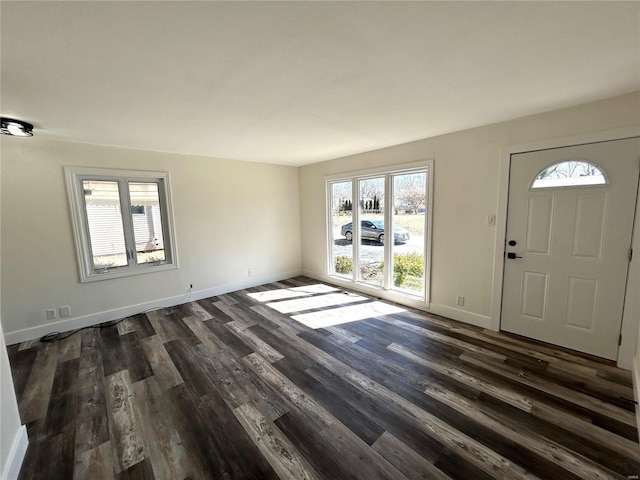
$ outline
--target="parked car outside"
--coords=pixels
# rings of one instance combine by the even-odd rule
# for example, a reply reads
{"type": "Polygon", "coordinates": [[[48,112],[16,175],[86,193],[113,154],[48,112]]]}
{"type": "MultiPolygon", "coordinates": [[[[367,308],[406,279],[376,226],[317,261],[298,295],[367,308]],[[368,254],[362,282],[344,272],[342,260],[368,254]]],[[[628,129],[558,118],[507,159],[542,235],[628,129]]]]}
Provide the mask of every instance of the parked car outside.
{"type": "MultiPolygon", "coordinates": [[[[373,240],[378,242],[384,244],[385,237],[384,222],[379,220],[361,220],[361,238],[364,240],[373,240]]],[[[394,243],[404,243],[409,240],[410,236],[408,231],[401,227],[394,227],[393,231],[394,239],[394,243]]],[[[352,222],[350,222],[341,226],[341,234],[345,237],[347,241],[351,242],[353,238],[353,229],[352,222]]]]}

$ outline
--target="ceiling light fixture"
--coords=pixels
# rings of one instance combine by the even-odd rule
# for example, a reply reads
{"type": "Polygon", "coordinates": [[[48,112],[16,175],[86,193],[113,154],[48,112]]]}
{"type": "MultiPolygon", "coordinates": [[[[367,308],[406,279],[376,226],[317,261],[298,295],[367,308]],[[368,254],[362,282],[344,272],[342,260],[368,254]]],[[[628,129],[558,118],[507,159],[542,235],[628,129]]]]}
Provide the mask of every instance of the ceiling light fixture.
{"type": "Polygon", "coordinates": [[[4,117],[1,117],[0,120],[1,125],[0,128],[0,133],[7,135],[28,137],[26,136],[33,136],[33,125],[22,121],[4,117]]]}

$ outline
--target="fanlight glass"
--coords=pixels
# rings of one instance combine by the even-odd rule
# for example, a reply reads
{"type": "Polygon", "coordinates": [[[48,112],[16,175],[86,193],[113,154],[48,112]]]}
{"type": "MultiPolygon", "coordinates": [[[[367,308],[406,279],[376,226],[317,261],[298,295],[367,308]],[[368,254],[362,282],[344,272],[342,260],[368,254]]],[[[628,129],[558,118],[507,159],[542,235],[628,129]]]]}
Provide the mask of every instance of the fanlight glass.
{"type": "Polygon", "coordinates": [[[531,186],[532,189],[545,188],[556,188],[577,186],[598,185],[606,185],[607,183],[605,176],[601,169],[595,165],[589,162],[581,160],[567,160],[550,166],[546,168],[537,175],[531,186]]]}

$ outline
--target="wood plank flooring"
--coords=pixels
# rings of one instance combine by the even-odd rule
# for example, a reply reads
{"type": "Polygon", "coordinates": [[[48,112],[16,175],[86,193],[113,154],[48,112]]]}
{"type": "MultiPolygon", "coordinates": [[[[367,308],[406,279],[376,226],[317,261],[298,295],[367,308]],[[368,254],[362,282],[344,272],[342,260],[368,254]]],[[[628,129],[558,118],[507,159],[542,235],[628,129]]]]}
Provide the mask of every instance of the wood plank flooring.
{"type": "Polygon", "coordinates": [[[630,372],[579,355],[402,308],[395,313],[313,330],[290,318],[303,313],[329,319],[336,305],[336,292],[345,296],[344,304],[365,311],[375,301],[300,277],[130,317],[116,326],[86,329],[62,341],[50,343],[28,342],[8,347],[22,421],[27,426],[30,444],[19,479],[360,479],[628,479],[640,477],[640,459],[630,372]],[[278,303],[286,301],[286,314],[278,312],[278,303]]]}

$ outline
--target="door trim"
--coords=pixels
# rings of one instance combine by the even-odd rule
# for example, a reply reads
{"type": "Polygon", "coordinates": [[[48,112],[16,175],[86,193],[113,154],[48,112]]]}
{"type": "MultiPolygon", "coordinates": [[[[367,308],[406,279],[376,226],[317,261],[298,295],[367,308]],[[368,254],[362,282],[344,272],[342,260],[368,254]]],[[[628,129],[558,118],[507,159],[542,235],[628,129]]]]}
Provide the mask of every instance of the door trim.
{"type": "MultiPolygon", "coordinates": [[[[491,310],[489,328],[495,331],[500,331],[504,259],[504,248],[506,237],[508,196],[509,190],[509,174],[512,154],[522,153],[547,149],[567,147],[586,144],[640,137],[640,126],[619,129],[585,134],[502,147],[500,154],[498,189],[498,202],[496,222],[496,240],[494,250],[494,266],[493,270],[491,310]]],[[[639,279],[628,278],[625,306],[622,323],[622,341],[618,354],[617,365],[622,368],[631,369],[636,347],[636,341],[640,327],[640,294],[637,289],[629,288],[639,279]]],[[[640,214],[637,213],[632,241],[635,252],[640,252],[640,214]]],[[[629,270],[631,275],[640,269],[640,255],[635,255],[629,270]]],[[[636,211],[640,213],[640,194],[636,206],[636,211]]]]}

